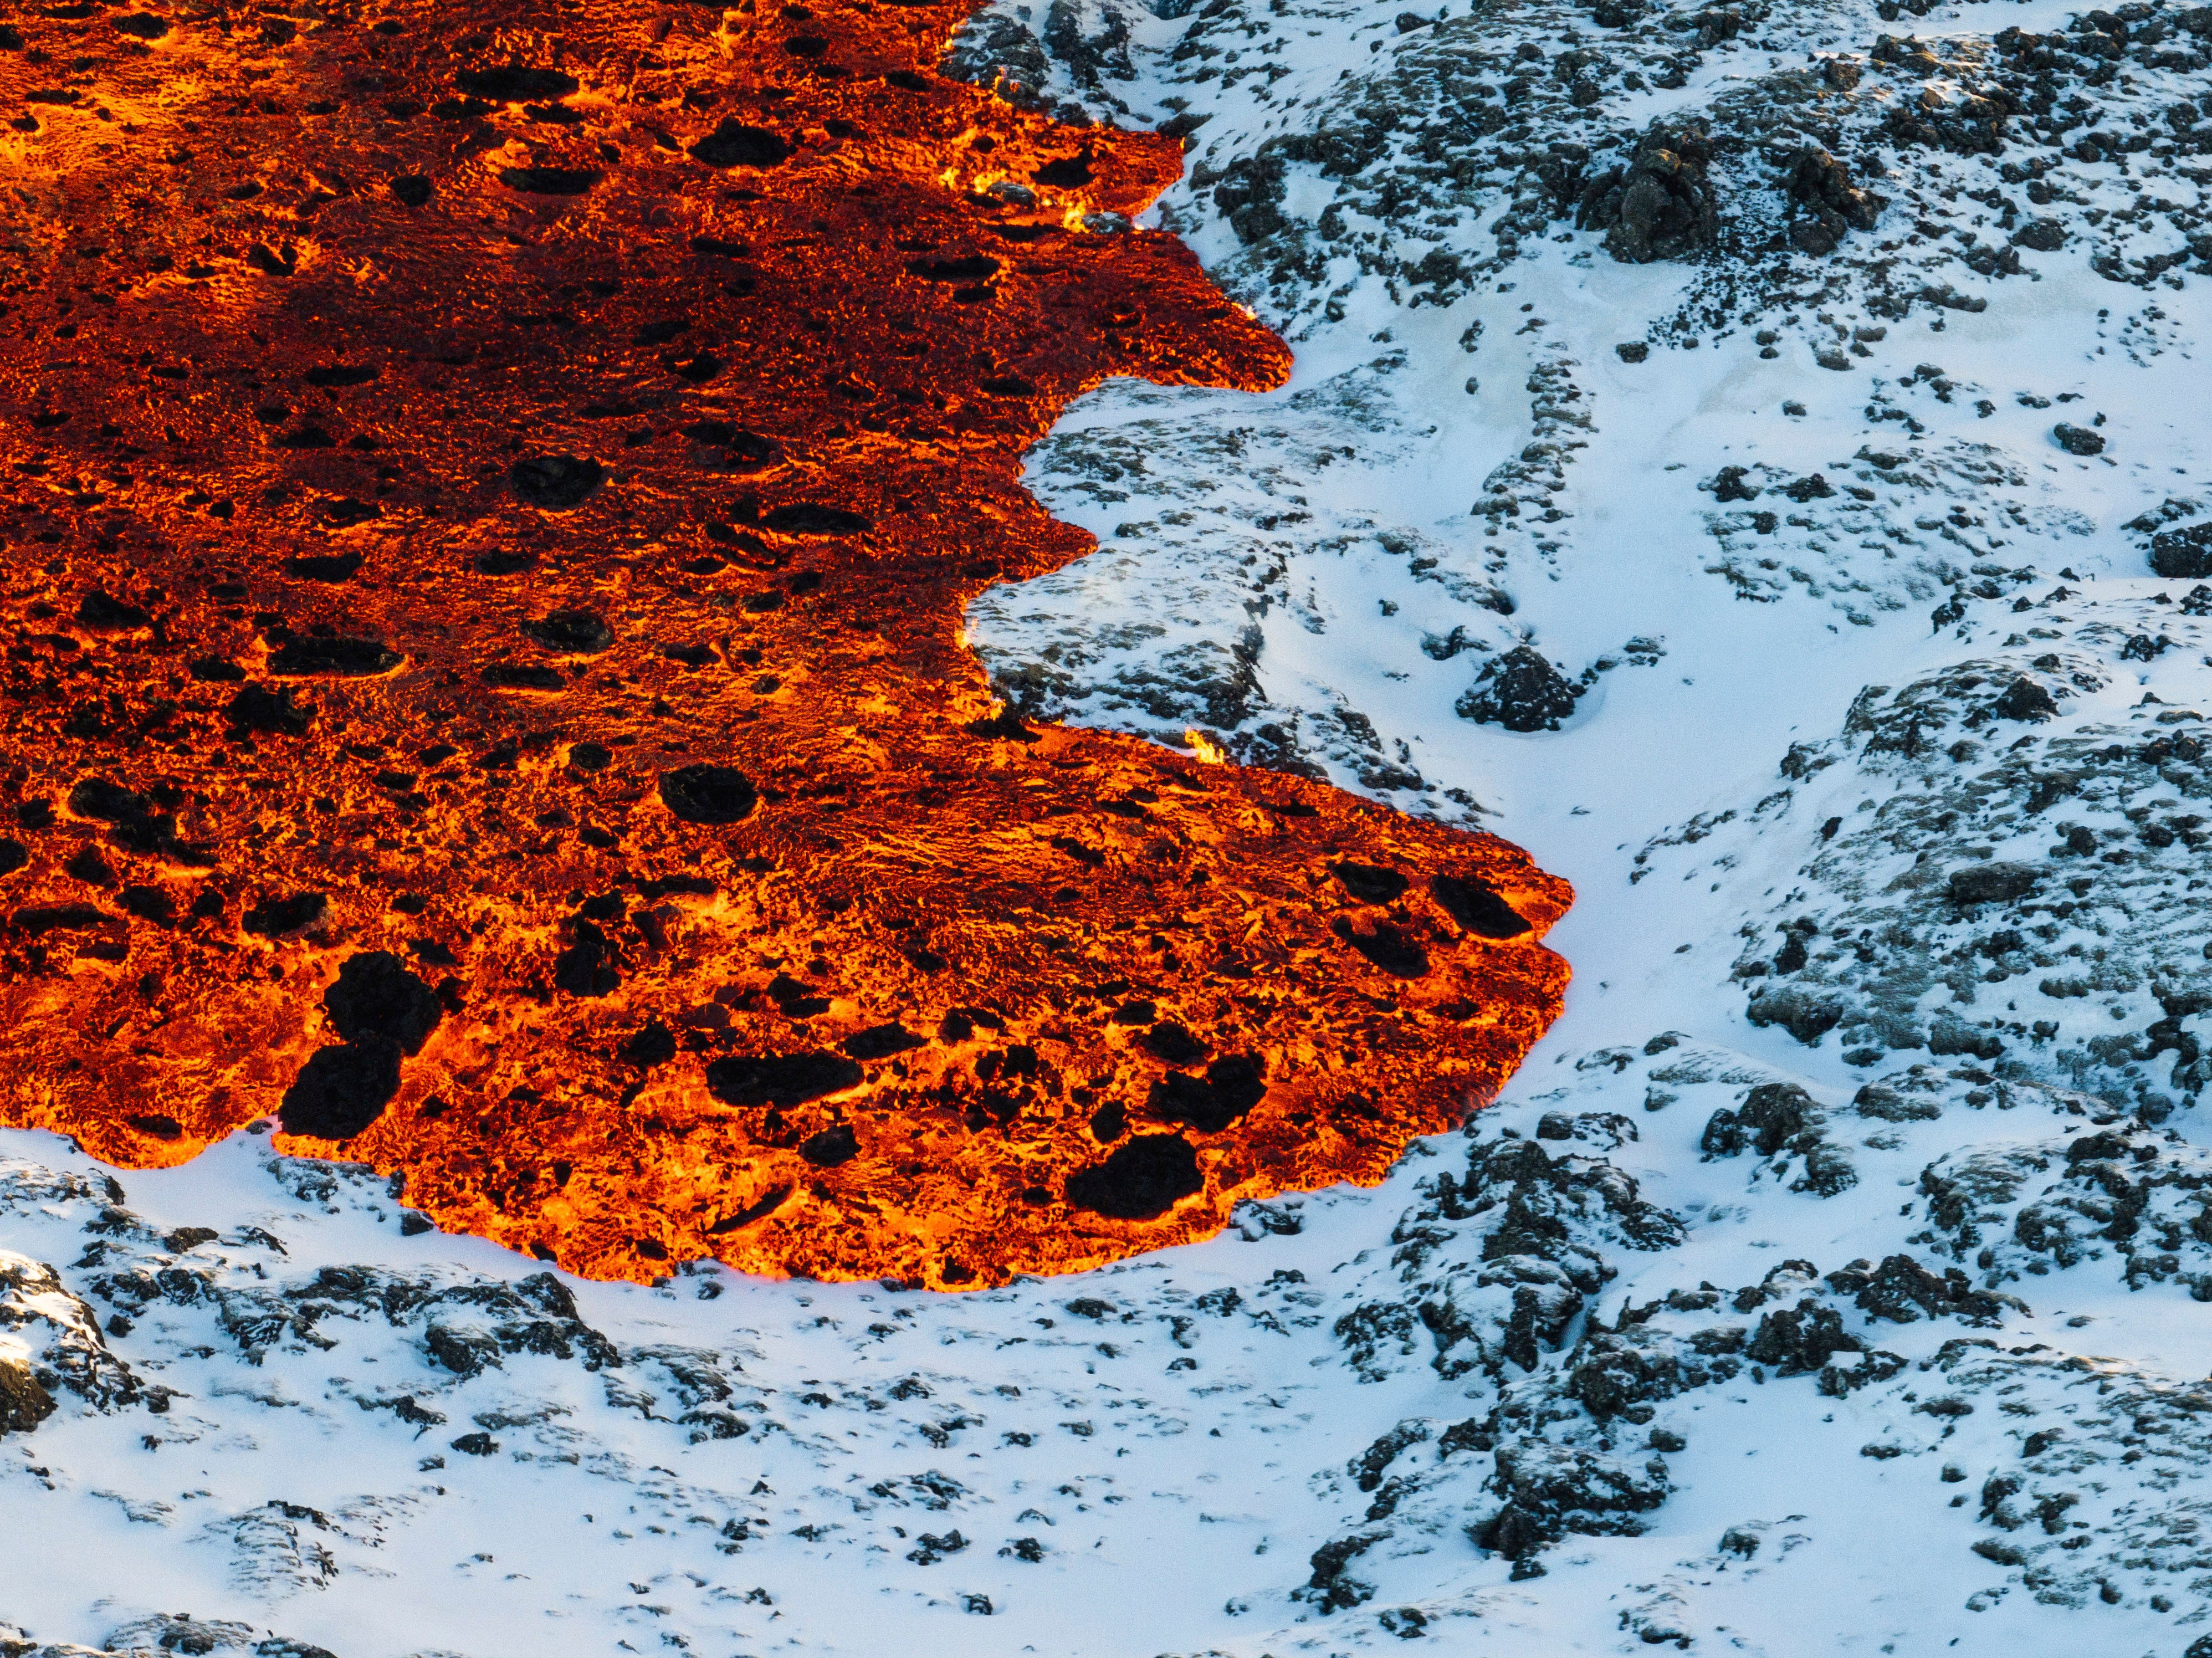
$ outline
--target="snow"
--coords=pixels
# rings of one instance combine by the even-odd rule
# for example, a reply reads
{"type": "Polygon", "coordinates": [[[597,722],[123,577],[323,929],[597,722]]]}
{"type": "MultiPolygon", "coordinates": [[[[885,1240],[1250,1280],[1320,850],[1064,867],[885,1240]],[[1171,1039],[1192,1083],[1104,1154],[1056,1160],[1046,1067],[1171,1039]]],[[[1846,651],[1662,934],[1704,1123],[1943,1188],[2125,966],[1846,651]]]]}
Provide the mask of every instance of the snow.
{"type": "Polygon", "coordinates": [[[2007,132],[1993,154],[1899,143],[1893,113],[1982,95],[1997,29],[2069,30],[2064,5],[1937,8],[1908,24],[1855,3],[1743,16],[1735,38],[1660,13],[1613,30],[1564,5],[1496,6],[1405,30],[1387,9],[1238,0],[1176,16],[1068,0],[985,15],[1033,34],[1047,101],[1144,121],[1196,115],[1192,176],[1156,212],[1297,348],[1292,382],[1267,397],[1109,383],[1074,407],[1030,460],[1031,487],[1101,548],[1056,575],[978,600],[969,633],[1010,697],[1037,714],[1227,748],[1516,840],[1579,894],[1549,940],[1577,969],[1565,1013],[1496,1107],[1410,1153],[1387,1184],[1249,1206],[1236,1233],[1101,1272],[953,1297],[686,1271],[651,1289],[567,1280],[479,1241],[405,1230],[404,1197],[361,1171],[285,1162],[241,1134],[185,1167],[118,1177],[46,1135],[0,1133],[0,1382],[27,1377],[57,1408],[0,1444],[0,1634],[28,1644],[369,1657],[535,1650],[1337,1654],[1425,1638],[1462,1651],[2198,1655],[2211,1651],[2212,1163],[2194,995],[2212,987],[2196,841],[2212,624],[2143,562],[2149,528],[2203,520],[2205,263],[2125,265],[2202,236],[2201,35],[2133,10],[2125,74],[2089,89],[2111,131],[2168,136],[2118,161],[2007,132]],[[1537,176],[1538,160],[1690,114],[1712,122],[1725,241],[1702,260],[1622,264],[1537,176]],[[1790,219],[1777,161],[1817,139],[1891,204],[1826,257],[1765,244],[1790,219]],[[1514,732],[1455,712],[1484,662],[1528,642],[1583,691],[1560,730],[1514,732]],[[1978,270],[2009,236],[1991,197],[2063,222],[2067,245],[1978,270]],[[2015,861],[2037,872],[2025,895],[1954,902],[1951,874],[2015,861]],[[1777,987],[1838,1008],[1828,1029],[1747,1017],[1777,987]],[[1282,161],[1277,226],[1249,234],[1250,180],[1282,161]],[[1883,65],[1876,39],[1913,27],[1941,72],[1883,65]],[[2047,718],[1984,711],[2018,678],[2050,692],[2047,718]],[[1280,146],[1316,135],[1362,150],[1350,172],[1280,146]],[[1469,122],[1519,72],[1518,129],[1469,122]],[[2069,454],[2051,428],[2101,420],[2102,455],[2069,454]],[[1865,67],[1849,96],[1820,76],[1838,52],[1865,67]]]}

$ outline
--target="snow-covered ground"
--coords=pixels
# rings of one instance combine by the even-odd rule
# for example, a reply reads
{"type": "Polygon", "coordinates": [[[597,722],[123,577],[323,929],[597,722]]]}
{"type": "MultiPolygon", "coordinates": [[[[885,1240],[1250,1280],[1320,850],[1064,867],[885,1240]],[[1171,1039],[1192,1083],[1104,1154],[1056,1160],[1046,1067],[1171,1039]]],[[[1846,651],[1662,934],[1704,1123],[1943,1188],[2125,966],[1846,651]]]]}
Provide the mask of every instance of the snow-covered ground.
{"type": "Polygon", "coordinates": [[[1249,1208],[1238,1234],[1097,1273],[954,1297],[684,1272],[653,1290],[570,1281],[481,1242],[418,1230],[383,1182],[235,1139],[184,1169],[112,1177],[50,1137],[0,1136],[0,1643],[362,1657],[620,1650],[1289,1655],[1440,1640],[1457,1651],[2212,1655],[2212,1134],[2203,1125],[2212,926],[2206,907],[2212,594],[2151,568],[2212,567],[2199,346],[2207,338],[2209,9],[1926,8],[1502,4],[1431,14],[1304,0],[1054,3],[979,14],[952,63],[1012,96],[1189,133],[1193,174],[1158,210],[1299,353],[1292,384],[1267,398],[1109,383],[1032,457],[1033,487],[1101,548],[1055,576],[979,600],[970,634],[1009,695],[1035,713],[1228,748],[1516,840],[1579,893],[1550,941],[1577,969],[1565,1016],[1469,1135],[1418,1145],[1388,1184],[1249,1208]]]}

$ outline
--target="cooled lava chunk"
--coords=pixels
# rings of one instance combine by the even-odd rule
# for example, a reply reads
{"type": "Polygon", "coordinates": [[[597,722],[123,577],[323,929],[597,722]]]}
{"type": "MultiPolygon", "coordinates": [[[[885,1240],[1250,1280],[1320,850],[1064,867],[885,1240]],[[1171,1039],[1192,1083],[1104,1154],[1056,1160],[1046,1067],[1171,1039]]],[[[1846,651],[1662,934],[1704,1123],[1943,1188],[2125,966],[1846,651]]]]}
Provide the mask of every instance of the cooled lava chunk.
{"type": "Polygon", "coordinates": [[[1205,1183],[1197,1164],[1195,1148],[1180,1134],[1153,1134],[1133,1138],[1098,1163],[1075,1172],[1066,1180],[1066,1191],[1069,1204],[1114,1219],[1146,1220],[1165,1213],[1177,1200],[1200,1192],[1205,1183]]]}
{"type": "Polygon", "coordinates": [[[510,482],[516,495],[530,506],[553,512],[574,510],[596,494],[605,479],[605,467],[595,459],[563,453],[529,456],[516,461],[510,470],[510,482]]]}
{"type": "Polygon", "coordinates": [[[676,817],[689,823],[707,825],[732,824],[750,817],[757,802],[757,793],[750,777],[733,768],[702,763],[684,767],[662,774],[659,787],[661,800],[676,817]]]}
{"type": "Polygon", "coordinates": [[[819,1049],[790,1055],[729,1056],[713,1061],[706,1069],[706,1083],[711,1093],[727,1104],[742,1107],[792,1107],[855,1087],[864,1079],[860,1065],[838,1054],[819,1049]]]}
{"type": "Polygon", "coordinates": [[[1529,924],[1476,875],[1440,873],[1431,878],[1430,890],[1439,903],[1459,926],[1481,937],[1497,939],[1515,938],[1530,932],[1529,924]]]}

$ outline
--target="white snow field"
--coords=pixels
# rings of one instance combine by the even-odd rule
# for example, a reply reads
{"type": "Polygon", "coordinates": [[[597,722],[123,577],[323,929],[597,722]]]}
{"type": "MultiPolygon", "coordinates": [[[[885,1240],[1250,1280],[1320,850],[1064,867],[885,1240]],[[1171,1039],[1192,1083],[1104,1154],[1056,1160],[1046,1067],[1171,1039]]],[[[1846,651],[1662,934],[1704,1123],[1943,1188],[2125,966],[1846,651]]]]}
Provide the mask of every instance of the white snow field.
{"type": "Polygon", "coordinates": [[[1494,3],[1419,12],[1309,0],[1061,0],[979,13],[951,64],[1011,98],[1188,135],[1191,173],[1156,212],[1297,350],[1292,384],[1266,398],[1111,382],[1076,406],[1030,461],[1037,495],[1101,545],[1054,577],[983,595],[969,632],[1009,698],[1028,712],[1228,750],[1511,838],[1578,889],[1551,942],[1577,969],[1565,1013],[1496,1107],[1409,1153],[1388,1184],[1249,1206],[1224,1238],[1094,1273],[956,1297],[683,1270],[654,1289],[593,1284],[428,1229],[368,1172],[278,1159],[248,1133],[179,1169],[115,1175],[47,1135],[0,1137],[0,1650],[484,1658],[538,1653],[1275,1655],[1418,1650],[1511,1654],[2212,1655],[2212,1054],[2211,806],[2212,502],[2203,344],[2212,287],[2212,8],[2065,5],[1494,3]]]}

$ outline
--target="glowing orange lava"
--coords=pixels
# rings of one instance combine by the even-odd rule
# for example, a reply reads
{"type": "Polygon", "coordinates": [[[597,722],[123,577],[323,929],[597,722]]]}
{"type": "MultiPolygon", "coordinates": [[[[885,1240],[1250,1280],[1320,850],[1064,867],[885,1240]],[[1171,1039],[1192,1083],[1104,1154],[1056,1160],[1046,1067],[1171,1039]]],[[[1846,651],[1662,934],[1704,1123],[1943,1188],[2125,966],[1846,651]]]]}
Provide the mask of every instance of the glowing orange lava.
{"type": "Polygon", "coordinates": [[[164,1164],[281,1109],[287,1149],[404,1171],[408,1199],[438,1219],[593,1275],[647,1278],[707,1254],[747,1270],[962,1285],[1085,1266],[1218,1230],[1237,1199],[1381,1175],[1410,1137],[1444,1127],[1506,1078],[1559,1007],[1566,968],[1536,942],[1570,897],[1519,852],[1312,785],[1102,734],[1028,727],[998,708],[957,628],[981,587],[1048,572],[1089,550],[1019,487],[1018,460],[1074,396],[1112,374],[1262,390],[1286,374],[1285,348],[1214,289],[1178,242],[1125,223],[1178,173],[1178,147],[1160,137],[1060,127],[931,72],[963,4],[716,8],[590,2],[186,13],[55,6],[0,33],[0,605],[8,645],[0,773],[17,824],[0,823],[0,1118],[63,1131],[118,1164],[164,1164]]]}

